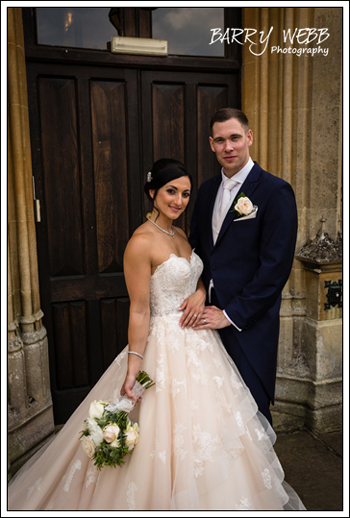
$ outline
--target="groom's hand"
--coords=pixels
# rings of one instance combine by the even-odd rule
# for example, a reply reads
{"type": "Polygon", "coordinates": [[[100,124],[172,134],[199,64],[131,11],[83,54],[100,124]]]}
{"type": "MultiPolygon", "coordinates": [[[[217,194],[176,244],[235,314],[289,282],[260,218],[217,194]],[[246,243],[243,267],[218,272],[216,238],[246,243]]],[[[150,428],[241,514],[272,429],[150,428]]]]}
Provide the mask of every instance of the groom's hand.
{"type": "Polygon", "coordinates": [[[231,322],[227,319],[222,310],[214,306],[206,306],[204,311],[198,323],[196,323],[193,327],[194,330],[211,329],[221,329],[230,326],[231,322]]]}

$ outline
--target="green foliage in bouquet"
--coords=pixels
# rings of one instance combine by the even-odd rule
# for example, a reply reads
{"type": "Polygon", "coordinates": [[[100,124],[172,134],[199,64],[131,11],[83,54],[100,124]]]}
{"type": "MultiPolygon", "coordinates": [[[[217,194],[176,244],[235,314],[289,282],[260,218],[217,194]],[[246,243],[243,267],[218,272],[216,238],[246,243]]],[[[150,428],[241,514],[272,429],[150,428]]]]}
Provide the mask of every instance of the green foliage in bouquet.
{"type": "Polygon", "coordinates": [[[147,389],[156,384],[153,382],[145,371],[139,371],[138,378],[137,376],[136,381],[142,385],[144,389],[147,389]]]}
{"type": "Polygon", "coordinates": [[[103,465],[116,467],[116,465],[121,466],[126,463],[123,459],[127,454],[131,454],[131,450],[127,447],[126,442],[127,437],[125,432],[128,426],[131,422],[128,418],[127,412],[111,413],[105,411],[100,419],[96,418],[97,425],[98,424],[102,430],[110,424],[118,426],[120,430],[118,436],[117,435],[118,446],[113,446],[105,440],[103,440],[100,446],[96,451],[94,457],[96,467],[97,467],[100,471],[103,465]]]}

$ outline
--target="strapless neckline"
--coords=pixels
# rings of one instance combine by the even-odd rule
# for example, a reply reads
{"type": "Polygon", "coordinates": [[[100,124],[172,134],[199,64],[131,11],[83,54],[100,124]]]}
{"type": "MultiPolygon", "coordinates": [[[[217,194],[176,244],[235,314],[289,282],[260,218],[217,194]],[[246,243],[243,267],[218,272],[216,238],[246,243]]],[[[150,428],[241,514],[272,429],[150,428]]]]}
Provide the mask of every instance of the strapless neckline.
{"type": "Polygon", "coordinates": [[[170,313],[174,313],[178,315],[178,308],[183,304],[184,300],[196,291],[198,280],[202,272],[203,264],[199,256],[192,249],[191,258],[181,257],[173,253],[162,263],[156,268],[150,279],[150,302],[151,316],[167,315],[170,313]]]}
{"type": "Polygon", "coordinates": [[[192,249],[192,250],[189,261],[186,257],[177,256],[176,254],[172,253],[170,254],[169,258],[157,266],[155,270],[151,276],[152,277],[167,263],[171,260],[175,258],[175,259],[184,260],[190,265],[191,265],[192,259],[193,258],[195,249],[192,249]]]}

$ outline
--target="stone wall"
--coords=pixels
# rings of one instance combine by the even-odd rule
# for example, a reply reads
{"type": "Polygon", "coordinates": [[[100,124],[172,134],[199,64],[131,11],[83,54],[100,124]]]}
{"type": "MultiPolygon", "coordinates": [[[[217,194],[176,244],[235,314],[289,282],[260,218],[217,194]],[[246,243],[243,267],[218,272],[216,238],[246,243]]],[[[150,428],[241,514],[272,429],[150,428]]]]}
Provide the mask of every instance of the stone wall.
{"type": "MultiPolygon", "coordinates": [[[[324,302],[327,291],[324,282],[342,278],[339,237],[341,237],[342,139],[342,8],[244,8],[243,13],[243,27],[254,27],[259,31],[273,29],[267,50],[260,56],[254,56],[246,44],[243,48],[242,90],[243,111],[247,114],[254,135],[254,142],[250,154],[265,169],[291,183],[295,191],[299,217],[299,227],[295,260],[290,278],[284,290],[281,311],[281,325],[275,409],[286,416],[286,422],[291,426],[290,415],[295,417],[293,426],[300,427],[304,425],[316,432],[330,431],[341,427],[342,326],[341,309],[335,307],[324,311],[324,302]],[[283,29],[327,28],[330,36],[320,47],[329,49],[327,56],[322,53],[301,55],[271,52],[271,46],[289,47],[282,39],[283,29]],[[323,237],[318,246],[328,248],[332,256],[332,243],[338,242],[337,253],[324,261],[306,262],[297,254],[303,247],[315,242],[318,231],[323,237]],[[326,234],[329,238],[328,245],[324,239],[326,234]]],[[[302,48],[307,45],[294,43],[293,47],[302,48]]],[[[317,48],[317,41],[307,46],[317,48]]],[[[276,422],[282,422],[276,415],[276,422]]]]}
{"type": "Polygon", "coordinates": [[[43,314],[40,307],[38,272],[34,215],[31,159],[26,77],[21,8],[8,8],[8,198],[8,455],[9,471],[10,477],[54,431],[54,427],[49,377],[48,348],[46,330],[42,323],[43,314]]]}

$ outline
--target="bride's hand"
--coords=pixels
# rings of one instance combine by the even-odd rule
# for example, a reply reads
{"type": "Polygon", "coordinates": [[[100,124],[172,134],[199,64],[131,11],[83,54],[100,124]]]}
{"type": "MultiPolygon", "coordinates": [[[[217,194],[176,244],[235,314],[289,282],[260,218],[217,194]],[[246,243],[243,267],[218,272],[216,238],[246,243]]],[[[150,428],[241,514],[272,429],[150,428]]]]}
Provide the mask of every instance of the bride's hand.
{"type": "Polygon", "coordinates": [[[135,400],[136,396],[132,393],[131,389],[132,389],[134,385],[140,369],[141,360],[139,360],[135,355],[128,355],[133,357],[129,358],[128,369],[126,377],[120,392],[121,396],[126,395],[130,398],[135,400]]]}
{"type": "Polygon", "coordinates": [[[134,399],[136,399],[135,395],[131,392],[131,390],[136,380],[136,376],[133,376],[127,375],[125,380],[123,384],[120,392],[121,396],[124,396],[126,394],[129,398],[134,399]]]}
{"type": "Polygon", "coordinates": [[[206,296],[203,290],[198,289],[195,293],[186,298],[182,305],[180,306],[179,311],[183,311],[183,314],[181,318],[179,323],[182,328],[186,328],[194,326],[198,322],[199,322],[203,313],[205,306],[205,302],[206,296]]]}

